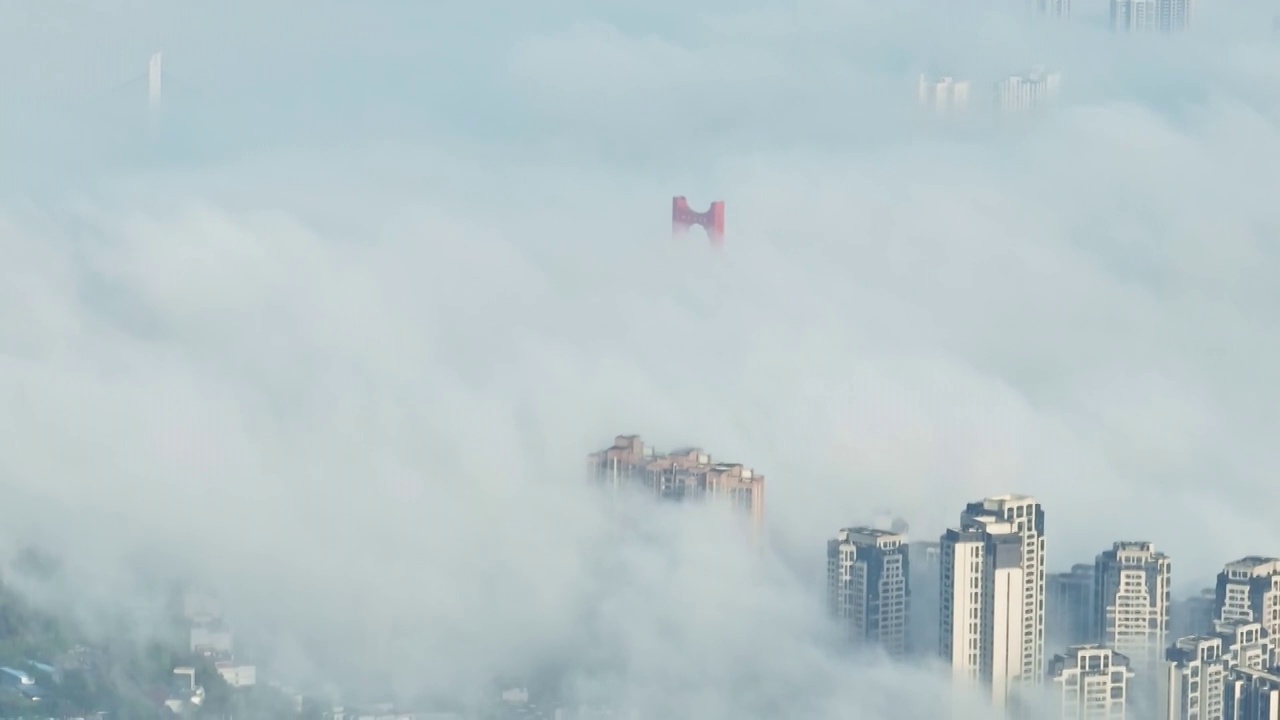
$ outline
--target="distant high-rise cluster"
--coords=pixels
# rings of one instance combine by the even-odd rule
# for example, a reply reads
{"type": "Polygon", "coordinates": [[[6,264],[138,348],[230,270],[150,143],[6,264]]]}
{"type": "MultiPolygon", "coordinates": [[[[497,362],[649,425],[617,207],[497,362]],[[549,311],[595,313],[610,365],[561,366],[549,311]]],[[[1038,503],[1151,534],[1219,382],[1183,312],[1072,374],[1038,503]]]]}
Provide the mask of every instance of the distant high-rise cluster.
{"type": "Polygon", "coordinates": [[[961,111],[967,109],[969,97],[969,83],[965,81],[958,81],[948,76],[935,79],[931,79],[922,74],[919,78],[918,85],[918,101],[920,106],[931,109],[940,114],[944,114],[961,111]]]}
{"type": "Polygon", "coordinates": [[[1110,11],[1111,28],[1115,31],[1172,33],[1188,29],[1191,23],[1194,7],[1194,0],[1111,0],[1110,11]]]}
{"type": "Polygon", "coordinates": [[[637,434],[616,436],[613,446],[588,456],[589,472],[598,483],[614,489],[631,487],[665,500],[710,500],[727,502],[749,517],[753,526],[759,530],[763,522],[765,477],[740,463],[713,462],[709,454],[698,448],[685,448],[662,454],[647,446],[637,434]]]}
{"type": "Polygon", "coordinates": [[[1071,0],[1036,0],[1036,8],[1039,15],[1060,20],[1064,20],[1069,19],[1071,10],[1071,0]]]}
{"type": "Polygon", "coordinates": [[[1060,74],[1052,72],[1048,72],[1042,67],[1036,67],[1027,75],[1012,75],[998,82],[995,87],[996,103],[999,110],[1010,113],[1022,113],[1038,110],[1050,104],[1057,99],[1060,83],[1060,74]]]}

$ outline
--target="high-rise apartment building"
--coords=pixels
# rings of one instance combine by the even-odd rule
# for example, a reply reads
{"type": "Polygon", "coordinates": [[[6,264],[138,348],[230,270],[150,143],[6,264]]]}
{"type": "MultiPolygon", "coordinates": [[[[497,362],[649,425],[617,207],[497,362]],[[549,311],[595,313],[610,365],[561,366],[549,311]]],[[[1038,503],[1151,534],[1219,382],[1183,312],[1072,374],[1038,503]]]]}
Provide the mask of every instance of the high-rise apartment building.
{"type": "Polygon", "coordinates": [[[1219,622],[1215,633],[1178,638],[1168,650],[1166,670],[1160,675],[1166,682],[1162,690],[1160,719],[1165,720],[1240,720],[1253,717],[1231,714],[1240,703],[1231,699],[1232,693],[1240,693],[1243,686],[1232,686],[1231,674],[1236,670],[1265,671],[1273,666],[1274,657],[1264,629],[1259,623],[1238,620],[1219,622]]]}
{"type": "Polygon", "coordinates": [[[912,655],[937,655],[939,644],[940,578],[941,565],[940,546],[938,542],[916,541],[909,543],[910,576],[909,649],[912,655]]]}
{"type": "Polygon", "coordinates": [[[1092,644],[1069,647],[1065,654],[1056,655],[1050,664],[1049,674],[1054,686],[1054,696],[1058,701],[1053,716],[1065,720],[1125,720],[1128,706],[1128,685],[1134,674],[1127,657],[1104,646],[1092,644]]]}
{"type": "Polygon", "coordinates": [[[1006,709],[1019,702],[1015,695],[1021,685],[1037,685],[1044,680],[1045,571],[1044,514],[1040,504],[1026,495],[1006,495],[969,503],[961,514],[959,526],[948,530],[940,540],[941,578],[939,647],[941,658],[951,666],[954,680],[980,683],[989,690],[991,701],[999,709],[1006,709]]]}
{"type": "Polygon", "coordinates": [[[1010,707],[1016,687],[1023,675],[1024,573],[1022,538],[1013,523],[999,520],[993,515],[986,515],[946,531],[940,539],[940,657],[950,665],[953,684],[985,687],[995,709],[1002,711],[1010,707]]]}
{"type": "Polygon", "coordinates": [[[929,108],[940,114],[944,114],[966,110],[968,105],[970,84],[966,81],[958,81],[951,77],[943,77],[936,79],[931,79],[922,74],[918,81],[918,103],[923,107],[929,108]]]}
{"type": "Polygon", "coordinates": [[[1185,30],[1190,26],[1194,9],[1194,0],[1110,0],[1110,21],[1112,30],[1131,32],[1155,32],[1170,33],[1185,30]]]}
{"type": "Polygon", "coordinates": [[[697,499],[726,502],[748,516],[757,531],[763,526],[765,477],[739,463],[713,463],[710,455],[697,448],[688,448],[661,454],[646,446],[638,435],[616,436],[613,446],[588,456],[588,470],[597,483],[615,490],[632,487],[665,500],[697,499]]]}
{"type": "Polygon", "coordinates": [[[1053,102],[1057,97],[1060,85],[1060,74],[1047,72],[1043,67],[1036,67],[1028,76],[1013,75],[995,84],[995,91],[997,106],[1002,112],[1017,113],[1035,111],[1053,102]]]}
{"type": "Polygon", "coordinates": [[[1224,720],[1224,697],[1226,677],[1230,664],[1224,651],[1223,638],[1215,636],[1191,636],[1178,639],[1167,651],[1166,682],[1164,687],[1162,720],[1224,720]]]}
{"type": "Polygon", "coordinates": [[[1163,662],[1168,641],[1169,614],[1171,602],[1171,563],[1166,555],[1156,551],[1153,544],[1148,542],[1116,542],[1111,549],[1098,555],[1095,563],[1096,611],[1094,623],[1095,635],[1099,642],[1129,657],[1135,669],[1146,677],[1154,677],[1158,667],[1163,662]]]}
{"type": "Polygon", "coordinates": [[[1227,564],[1218,576],[1215,591],[1214,618],[1219,621],[1240,620],[1262,623],[1273,649],[1280,657],[1280,559],[1267,557],[1251,556],[1227,564]]]}
{"type": "Polygon", "coordinates": [[[906,537],[898,533],[866,527],[841,529],[828,544],[828,581],[830,610],[845,639],[853,644],[876,644],[890,657],[903,658],[907,651],[907,637],[910,608],[910,564],[906,537]]]}
{"type": "Polygon", "coordinates": [[[1046,580],[1045,557],[1044,514],[1042,507],[1034,498],[1024,495],[1004,495],[969,503],[961,516],[961,528],[990,522],[990,518],[1009,523],[1021,540],[1022,595],[1021,600],[1022,621],[1020,663],[1022,667],[1020,675],[1028,682],[1039,685],[1045,677],[1045,592],[1046,580]]]}
{"type": "Polygon", "coordinates": [[[1053,648],[1090,644],[1098,639],[1092,634],[1095,617],[1096,593],[1094,589],[1095,564],[1074,564],[1069,572],[1048,574],[1046,585],[1046,643],[1053,648]]]}
{"type": "Polygon", "coordinates": [[[1252,621],[1219,621],[1214,634],[1222,639],[1225,655],[1229,664],[1234,667],[1239,667],[1265,670],[1274,667],[1276,655],[1270,643],[1268,634],[1262,624],[1252,621]]]}

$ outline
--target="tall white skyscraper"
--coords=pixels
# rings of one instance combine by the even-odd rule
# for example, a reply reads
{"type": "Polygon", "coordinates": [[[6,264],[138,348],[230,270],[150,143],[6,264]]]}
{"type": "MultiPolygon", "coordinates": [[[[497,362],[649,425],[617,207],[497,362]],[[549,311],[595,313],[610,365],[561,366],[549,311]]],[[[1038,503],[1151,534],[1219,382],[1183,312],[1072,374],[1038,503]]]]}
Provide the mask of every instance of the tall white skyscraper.
{"type": "Polygon", "coordinates": [[[1043,682],[1045,675],[1045,600],[1046,580],[1045,557],[1044,513],[1040,504],[1033,497],[1022,495],[1004,495],[969,503],[961,516],[961,528],[967,527],[983,518],[993,518],[1009,523],[1021,540],[1021,567],[1023,576],[1021,646],[1020,654],[1021,676],[1034,685],[1043,682]]]}
{"type": "Polygon", "coordinates": [[[922,74],[918,81],[918,103],[923,107],[929,108],[940,114],[944,114],[966,110],[968,105],[970,84],[966,81],[957,81],[951,77],[943,77],[933,80],[922,74]]]}
{"type": "Polygon", "coordinates": [[[1110,20],[1112,30],[1131,32],[1155,32],[1170,33],[1185,30],[1190,26],[1194,9],[1194,0],[1110,0],[1110,20]]]}
{"type": "Polygon", "coordinates": [[[963,684],[987,688],[992,705],[1002,711],[1010,706],[1016,686],[1023,676],[1023,657],[1024,580],[1022,540],[1013,523],[1002,521],[991,514],[969,519],[958,528],[948,529],[940,539],[940,577],[941,587],[939,629],[941,659],[950,665],[953,683],[957,688],[963,684]]]}
{"type": "Polygon", "coordinates": [[[1262,623],[1274,652],[1280,657],[1280,559],[1267,557],[1251,556],[1227,564],[1218,576],[1215,591],[1214,619],[1220,621],[1242,620],[1262,623]]]}
{"type": "Polygon", "coordinates": [[[1002,111],[1012,113],[1027,112],[1037,110],[1053,102],[1057,97],[1060,85],[1060,74],[1047,72],[1043,67],[1036,67],[1028,76],[1013,75],[997,83],[995,89],[997,107],[1002,111]]]}
{"type": "Polygon", "coordinates": [[[1116,542],[1111,549],[1098,555],[1095,563],[1096,613],[1094,620],[1095,636],[1099,642],[1127,656],[1138,673],[1145,677],[1154,677],[1158,666],[1163,663],[1168,641],[1169,616],[1171,603],[1171,563],[1166,555],[1156,551],[1153,544],[1148,542],[1116,542]]]}
{"type": "Polygon", "coordinates": [[[879,645],[890,657],[901,658],[906,655],[910,603],[908,546],[905,535],[867,527],[841,529],[828,544],[828,580],[830,608],[834,618],[848,641],[857,644],[867,643],[879,645]]]}
{"type": "Polygon", "coordinates": [[[1066,653],[1054,656],[1049,670],[1054,686],[1057,706],[1051,716],[1064,720],[1126,720],[1128,708],[1128,685],[1134,676],[1127,657],[1111,649],[1098,645],[1071,646],[1066,653]]]}

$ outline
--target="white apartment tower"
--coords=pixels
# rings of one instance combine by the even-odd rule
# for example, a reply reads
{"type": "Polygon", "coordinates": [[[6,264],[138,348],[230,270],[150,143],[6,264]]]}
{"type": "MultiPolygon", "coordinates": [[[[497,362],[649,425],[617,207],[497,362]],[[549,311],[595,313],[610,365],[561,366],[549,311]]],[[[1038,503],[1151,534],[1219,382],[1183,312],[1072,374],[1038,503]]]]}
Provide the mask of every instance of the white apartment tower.
{"type": "Polygon", "coordinates": [[[920,106],[931,109],[939,114],[944,114],[966,110],[968,105],[970,84],[966,81],[957,81],[951,77],[943,77],[933,80],[922,74],[918,81],[918,102],[920,106]]]}
{"type": "Polygon", "coordinates": [[[1148,542],[1116,542],[1111,549],[1098,555],[1095,564],[1095,584],[1097,595],[1095,607],[1094,634],[1098,641],[1129,657],[1135,669],[1144,676],[1151,677],[1163,660],[1167,646],[1171,593],[1171,563],[1166,555],[1156,551],[1153,544],[1148,542]]]}
{"type": "Polygon", "coordinates": [[[1010,524],[1021,540],[1021,568],[1023,572],[1021,651],[1021,675],[1032,683],[1042,683],[1045,673],[1044,643],[1045,639],[1045,600],[1046,590],[1044,513],[1040,504],[1033,497],[1022,495],[1004,495],[969,503],[961,517],[961,528],[966,527],[982,518],[992,517],[1010,524]]]}
{"type": "Polygon", "coordinates": [[[828,544],[828,581],[830,610],[847,641],[856,644],[871,643],[879,646],[892,658],[904,658],[907,650],[907,635],[910,606],[908,545],[904,534],[866,527],[841,529],[828,544]]]}
{"type": "Polygon", "coordinates": [[[1163,720],[1224,720],[1224,696],[1226,677],[1230,664],[1224,650],[1223,638],[1215,636],[1191,636],[1178,639],[1167,651],[1167,661],[1163,720]]]}
{"type": "Polygon", "coordinates": [[[1023,572],[1021,564],[1021,540],[1011,524],[992,519],[985,523],[947,530],[940,540],[941,577],[940,620],[940,656],[950,665],[954,684],[981,685],[989,690],[992,704],[1000,711],[1009,706],[1014,688],[1022,673],[1021,654],[1023,572]]]}
{"type": "Polygon", "coordinates": [[[1274,652],[1280,657],[1280,559],[1266,557],[1250,556],[1227,564],[1218,576],[1215,592],[1214,619],[1218,621],[1249,621],[1261,623],[1266,632],[1274,652]]]}
{"type": "Polygon", "coordinates": [[[1110,21],[1112,31],[1173,33],[1187,29],[1190,25],[1194,10],[1194,0],[1110,0],[1110,21]]]}
{"type": "Polygon", "coordinates": [[[1050,665],[1049,673],[1055,688],[1055,695],[1059,702],[1053,715],[1061,720],[1125,720],[1127,711],[1128,685],[1134,675],[1125,656],[1109,648],[1098,645],[1079,645],[1068,648],[1066,654],[1056,655],[1050,665]]]}
{"type": "Polygon", "coordinates": [[[1049,73],[1042,67],[1037,67],[1027,76],[1013,75],[997,83],[995,89],[997,105],[1002,112],[1019,113],[1037,110],[1053,102],[1057,97],[1060,85],[1060,75],[1056,73],[1049,73]]]}

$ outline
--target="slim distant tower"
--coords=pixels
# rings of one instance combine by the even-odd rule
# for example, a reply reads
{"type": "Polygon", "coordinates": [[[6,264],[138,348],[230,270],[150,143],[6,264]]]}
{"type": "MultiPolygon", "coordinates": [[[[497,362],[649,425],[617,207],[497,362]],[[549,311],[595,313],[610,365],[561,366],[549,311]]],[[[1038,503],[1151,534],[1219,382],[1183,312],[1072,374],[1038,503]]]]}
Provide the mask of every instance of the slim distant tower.
{"type": "Polygon", "coordinates": [[[149,110],[154,113],[159,110],[162,102],[162,53],[158,51],[151,55],[148,65],[148,90],[149,110]]]}

